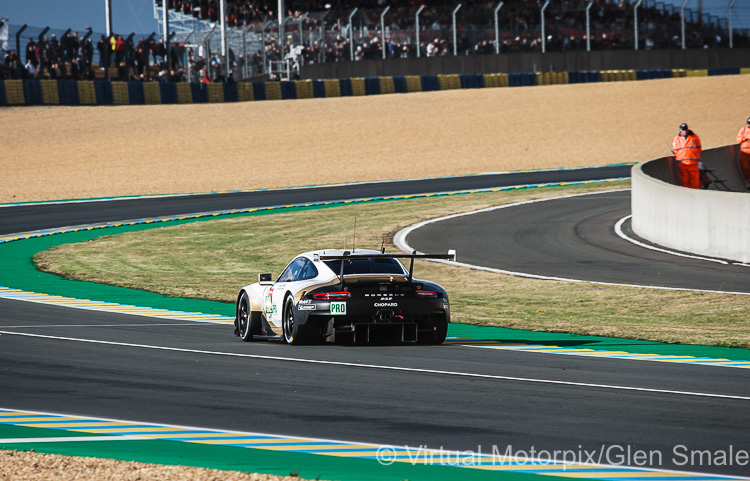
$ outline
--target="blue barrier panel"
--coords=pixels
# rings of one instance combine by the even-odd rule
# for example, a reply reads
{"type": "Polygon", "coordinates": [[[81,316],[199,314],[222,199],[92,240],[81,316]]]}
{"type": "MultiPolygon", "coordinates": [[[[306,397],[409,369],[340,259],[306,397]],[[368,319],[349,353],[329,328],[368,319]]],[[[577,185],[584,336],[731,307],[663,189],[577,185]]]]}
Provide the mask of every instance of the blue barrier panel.
{"type": "Polygon", "coordinates": [[[208,103],[208,94],[207,90],[202,83],[194,82],[190,84],[191,88],[193,103],[208,103]]]}
{"type": "Polygon", "coordinates": [[[532,72],[533,73],[517,73],[509,74],[509,86],[515,87],[524,86],[532,86],[537,85],[536,78],[536,74],[532,72]]]}
{"type": "Polygon", "coordinates": [[[708,69],[708,76],[713,76],[734,75],[740,75],[740,68],[716,68],[714,69],[708,69]]]}
{"type": "Polygon", "coordinates": [[[588,71],[578,71],[574,72],[569,72],[569,79],[570,79],[569,83],[587,83],[591,81],[590,76],[588,71]],[[573,82],[573,78],[575,78],[575,82],[573,82]]]}
{"type": "Polygon", "coordinates": [[[569,71],[568,74],[569,84],[575,84],[580,83],[579,78],[579,73],[575,71],[569,71]]]}
{"type": "Polygon", "coordinates": [[[280,84],[281,92],[281,96],[282,100],[295,99],[297,98],[297,93],[295,83],[291,81],[281,81],[280,84]]]}
{"type": "Polygon", "coordinates": [[[4,106],[7,105],[7,100],[5,90],[5,81],[1,79],[0,80],[0,106],[4,106]]]}
{"type": "Polygon", "coordinates": [[[536,85],[536,73],[514,73],[509,75],[509,86],[514,87],[525,86],[529,86],[536,85]]]}
{"type": "Polygon", "coordinates": [[[395,76],[393,77],[394,89],[395,93],[408,93],[407,85],[406,80],[404,76],[395,76]]]}
{"type": "Polygon", "coordinates": [[[649,70],[636,70],[636,80],[648,80],[653,78],[653,71],[649,70]]]}
{"type": "Polygon", "coordinates": [[[266,91],[264,82],[253,82],[253,98],[257,101],[267,100],[266,91]]]}
{"type": "Polygon", "coordinates": [[[58,88],[58,92],[60,101],[60,105],[80,105],[80,95],[77,82],[76,80],[57,80],[58,88]]]}
{"type": "Polygon", "coordinates": [[[230,83],[228,82],[223,84],[224,90],[224,102],[238,102],[237,84],[233,82],[230,83]]]}
{"type": "Polygon", "coordinates": [[[95,92],[97,105],[111,105],[114,103],[111,85],[110,81],[99,80],[95,80],[94,83],[95,92]]]}
{"type": "Polygon", "coordinates": [[[326,98],[325,82],[322,80],[312,80],[313,90],[313,98],[326,98]]]}
{"type": "Polygon", "coordinates": [[[459,76],[461,84],[461,89],[469,89],[484,88],[484,76],[481,74],[461,74],[459,76]]]}
{"type": "Polygon", "coordinates": [[[437,75],[421,75],[421,86],[423,92],[430,91],[436,91],[440,90],[439,81],[437,75]]]}
{"type": "Polygon", "coordinates": [[[586,71],[587,77],[587,82],[601,82],[601,72],[599,71],[588,71],[587,73],[586,71]]]}
{"type": "Polygon", "coordinates": [[[41,85],[40,81],[36,79],[25,79],[22,84],[24,91],[25,101],[26,105],[43,105],[43,97],[41,85]]]}
{"type": "Polygon", "coordinates": [[[379,77],[365,77],[365,95],[377,95],[381,94],[380,81],[379,77]]]}
{"type": "Polygon", "coordinates": [[[177,104],[177,91],[176,84],[172,82],[159,81],[160,92],[161,96],[161,104],[177,104]]]}
{"type": "Polygon", "coordinates": [[[657,76],[656,78],[672,78],[673,74],[671,69],[659,69],[661,70],[656,70],[657,76]]]}
{"type": "Polygon", "coordinates": [[[129,81],[128,83],[127,81],[129,100],[129,105],[145,105],[145,95],[142,82],[137,82],[129,81]]]}
{"type": "Polygon", "coordinates": [[[348,78],[341,78],[343,79],[339,79],[340,93],[341,97],[350,96],[352,96],[353,93],[351,84],[351,80],[348,78]]]}

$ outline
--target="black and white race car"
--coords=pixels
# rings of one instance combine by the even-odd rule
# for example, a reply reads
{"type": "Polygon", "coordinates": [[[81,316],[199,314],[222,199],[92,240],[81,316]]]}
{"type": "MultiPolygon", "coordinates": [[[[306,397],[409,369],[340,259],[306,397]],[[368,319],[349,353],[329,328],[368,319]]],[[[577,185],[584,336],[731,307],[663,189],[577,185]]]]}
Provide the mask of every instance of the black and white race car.
{"type": "Polygon", "coordinates": [[[350,251],[331,249],[303,253],[294,258],[282,272],[276,281],[272,281],[271,274],[259,274],[259,282],[243,287],[238,294],[235,323],[235,334],[245,341],[264,339],[283,339],[290,344],[310,344],[328,341],[350,343],[364,343],[374,341],[443,344],[451,317],[447,291],[437,283],[412,278],[414,259],[442,259],[455,260],[455,252],[451,251],[447,254],[390,254],[383,251],[360,249],[350,251]],[[399,259],[409,259],[408,270],[399,259]]]}

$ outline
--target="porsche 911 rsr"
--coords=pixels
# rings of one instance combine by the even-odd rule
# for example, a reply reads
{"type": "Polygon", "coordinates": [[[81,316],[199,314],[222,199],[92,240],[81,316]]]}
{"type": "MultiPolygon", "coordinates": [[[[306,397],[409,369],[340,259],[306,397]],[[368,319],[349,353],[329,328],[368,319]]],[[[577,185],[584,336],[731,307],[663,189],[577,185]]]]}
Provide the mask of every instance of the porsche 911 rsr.
{"type": "Polygon", "coordinates": [[[444,342],[450,317],[450,306],[446,290],[436,283],[412,278],[414,261],[418,258],[455,260],[455,253],[441,254],[390,254],[383,251],[360,249],[350,251],[331,249],[303,253],[292,260],[275,281],[271,281],[271,274],[259,274],[259,282],[243,287],[237,296],[235,334],[245,341],[265,339],[282,339],[291,344],[308,344],[328,341],[345,343],[394,342],[440,344],[444,342]],[[410,259],[408,270],[399,259],[410,259]]]}

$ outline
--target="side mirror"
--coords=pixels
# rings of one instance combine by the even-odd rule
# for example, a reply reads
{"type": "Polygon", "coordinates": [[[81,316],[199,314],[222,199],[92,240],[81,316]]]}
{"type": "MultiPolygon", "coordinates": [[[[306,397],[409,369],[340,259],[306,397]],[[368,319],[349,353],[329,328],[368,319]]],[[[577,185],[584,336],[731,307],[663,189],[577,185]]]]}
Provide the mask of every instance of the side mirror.
{"type": "Polygon", "coordinates": [[[259,282],[272,282],[272,274],[270,273],[260,273],[258,279],[259,277],[259,282]]]}

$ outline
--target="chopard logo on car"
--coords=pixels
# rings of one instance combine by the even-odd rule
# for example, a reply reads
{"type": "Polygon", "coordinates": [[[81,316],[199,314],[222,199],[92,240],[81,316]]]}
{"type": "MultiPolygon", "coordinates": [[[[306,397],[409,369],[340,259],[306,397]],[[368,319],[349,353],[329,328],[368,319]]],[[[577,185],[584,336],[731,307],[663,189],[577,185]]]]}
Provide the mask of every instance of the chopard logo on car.
{"type": "Polygon", "coordinates": [[[394,302],[390,303],[374,303],[374,307],[398,307],[398,303],[394,302]]]}
{"type": "Polygon", "coordinates": [[[316,310],[316,305],[306,304],[302,304],[298,305],[298,310],[303,311],[307,311],[316,310]]]}

